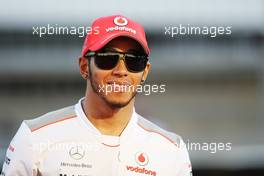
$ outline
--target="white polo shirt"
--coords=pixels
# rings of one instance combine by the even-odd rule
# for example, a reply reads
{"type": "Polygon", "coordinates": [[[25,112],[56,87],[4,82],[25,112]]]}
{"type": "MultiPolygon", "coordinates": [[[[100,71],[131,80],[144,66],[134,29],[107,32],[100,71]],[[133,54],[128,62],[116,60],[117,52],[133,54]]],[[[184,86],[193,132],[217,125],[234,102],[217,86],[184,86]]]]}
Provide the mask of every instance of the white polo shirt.
{"type": "Polygon", "coordinates": [[[164,130],[139,115],[134,111],[128,124],[120,136],[114,136],[102,135],[87,118],[82,108],[81,100],[74,106],[72,106],[48,113],[36,119],[23,121],[17,133],[8,147],[2,173],[3,176],[102,176],[191,176],[191,165],[186,147],[181,137],[173,133],[164,130]]]}

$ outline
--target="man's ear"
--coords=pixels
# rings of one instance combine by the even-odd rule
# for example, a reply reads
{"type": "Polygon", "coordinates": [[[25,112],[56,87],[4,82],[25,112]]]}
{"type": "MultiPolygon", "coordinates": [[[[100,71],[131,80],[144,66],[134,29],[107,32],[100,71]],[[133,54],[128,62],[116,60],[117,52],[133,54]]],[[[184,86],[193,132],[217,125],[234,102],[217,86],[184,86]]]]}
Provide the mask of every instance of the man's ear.
{"type": "Polygon", "coordinates": [[[88,63],[89,65],[88,59],[87,59],[84,57],[80,57],[79,60],[79,70],[81,75],[84,79],[88,79],[89,77],[89,70],[88,70],[89,68],[88,63]]]}
{"type": "Polygon", "coordinates": [[[147,78],[148,74],[150,70],[151,66],[150,62],[148,62],[145,69],[144,70],[142,77],[141,83],[144,83],[147,78]]]}

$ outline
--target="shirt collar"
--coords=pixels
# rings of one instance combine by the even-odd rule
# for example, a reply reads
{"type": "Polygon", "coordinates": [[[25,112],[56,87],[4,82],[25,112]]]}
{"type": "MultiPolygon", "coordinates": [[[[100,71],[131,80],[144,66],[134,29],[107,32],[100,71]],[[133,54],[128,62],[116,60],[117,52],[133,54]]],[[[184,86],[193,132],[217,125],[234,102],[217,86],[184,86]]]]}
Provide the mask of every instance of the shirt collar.
{"type": "MultiPolygon", "coordinates": [[[[101,132],[93,125],[87,117],[83,110],[81,102],[85,99],[83,98],[85,97],[81,98],[75,106],[75,110],[77,115],[86,126],[89,131],[96,135],[98,135],[102,136],[101,132]]],[[[137,124],[138,116],[136,112],[135,113],[135,109],[133,106],[133,111],[132,116],[129,121],[129,122],[123,131],[120,136],[121,139],[119,140],[122,140],[122,138],[128,138],[126,137],[130,135],[129,134],[135,129],[136,122],[137,124]]]]}

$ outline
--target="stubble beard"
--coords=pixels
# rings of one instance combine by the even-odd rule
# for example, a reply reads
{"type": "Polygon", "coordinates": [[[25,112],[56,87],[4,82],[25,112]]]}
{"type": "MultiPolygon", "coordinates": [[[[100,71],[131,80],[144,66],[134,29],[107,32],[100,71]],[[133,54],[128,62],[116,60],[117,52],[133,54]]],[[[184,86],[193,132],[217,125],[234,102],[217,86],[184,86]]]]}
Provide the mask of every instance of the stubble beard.
{"type": "Polygon", "coordinates": [[[89,77],[91,87],[92,87],[94,93],[95,93],[101,98],[102,98],[105,103],[110,107],[114,109],[122,108],[128,105],[135,96],[136,96],[137,92],[135,90],[132,95],[128,101],[121,103],[123,102],[118,102],[112,101],[107,99],[106,94],[105,96],[103,89],[101,92],[101,90],[98,83],[93,79],[93,75],[92,74],[91,69],[89,69],[90,79],[89,77]]]}

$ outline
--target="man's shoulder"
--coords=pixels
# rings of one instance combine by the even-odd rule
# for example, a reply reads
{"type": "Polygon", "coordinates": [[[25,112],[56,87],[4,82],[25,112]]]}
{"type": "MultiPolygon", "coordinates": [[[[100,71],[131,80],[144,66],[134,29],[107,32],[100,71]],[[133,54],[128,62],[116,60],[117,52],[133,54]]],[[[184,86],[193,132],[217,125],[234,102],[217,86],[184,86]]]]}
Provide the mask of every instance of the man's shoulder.
{"type": "Polygon", "coordinates": [[[181,136],[180,136],[173,132],[168,131],[164,129],[152,122],[148,120],[140,115],[138,115],[138,119],[137,123],[141,128],[147,132],[152,133],[154,133],[161,136],[178,147],[180,147],[182,140],[181,136]]]}
{"type": "Polygon", "coordinates": [[[28,120],[24,120],[24,123],[27,125],[31,132],[35,131],[43,127],[63,121],[68,119],[75,118],[76,116],[74,105],[66,107],[53,111],[47,113],[41,116],[34,119],[28,120]]]}

